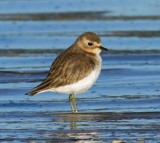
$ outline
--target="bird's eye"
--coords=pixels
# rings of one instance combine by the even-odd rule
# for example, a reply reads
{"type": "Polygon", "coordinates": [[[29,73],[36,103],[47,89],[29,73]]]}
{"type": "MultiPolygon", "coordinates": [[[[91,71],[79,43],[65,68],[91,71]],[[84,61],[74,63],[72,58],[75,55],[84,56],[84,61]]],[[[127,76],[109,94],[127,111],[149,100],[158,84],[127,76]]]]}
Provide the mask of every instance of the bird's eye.
{"type": "Polygon", "coordinates": [[[89,41],[88,45],[91,46],[94,44],[90,42],[89,41]]]}

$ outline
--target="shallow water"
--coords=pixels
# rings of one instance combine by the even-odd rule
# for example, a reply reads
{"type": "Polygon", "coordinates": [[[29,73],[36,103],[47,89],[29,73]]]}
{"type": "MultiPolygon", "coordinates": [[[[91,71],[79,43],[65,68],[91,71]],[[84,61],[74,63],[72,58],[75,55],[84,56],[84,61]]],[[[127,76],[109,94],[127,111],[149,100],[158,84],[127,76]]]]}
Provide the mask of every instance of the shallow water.
{"type": "Polygon", "coordinates": [[[160,1],[156,0],[140,0],[136,3],[132,0],[123,0],[120,4],[118,0],[99,1],[95,0],[90,1],[82,0],[73,1],[29,0],[14,0],[2,0],[0,3],[0,142],[27,142],[31,143],[35,142],[39,143],[48,142],[63,142],[116,143],[122,141],[128,143],[160,143],[160,137],[160,79],[160,8],[159,10],[160,1]],[[102,54],[103,63],[102,70],[99,78],[92,88],[86,92],[77,96],[77,102],[79,110],[79,114],[71,114],[70,107],[68,100],[68,95],[47,92],[31,97],[24,94],[41,82],[46,75],[52,62],[58,54],[72,44],[78,35],[86,31],[91,31],[95,32],[101,36],[103,46],[108,47],[111,51],[102,54]]]}

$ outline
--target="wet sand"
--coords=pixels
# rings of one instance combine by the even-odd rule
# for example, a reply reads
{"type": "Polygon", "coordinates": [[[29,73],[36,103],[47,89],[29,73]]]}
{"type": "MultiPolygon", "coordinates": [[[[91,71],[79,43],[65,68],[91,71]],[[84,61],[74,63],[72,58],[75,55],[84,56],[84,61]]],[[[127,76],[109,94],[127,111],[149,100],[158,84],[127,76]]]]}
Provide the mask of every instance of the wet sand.
{"type": "Polygon", "coordinates": [[[160,18],[158,6],[159,2],[155,0],[139,0],[138,5],[128,0],[123,1],[123,3],[117,4],[117,1],[107,1],[103,0],[98,5],[96,0],[91,2],[87,1],[82,7],[81,0],[75,2],[69,1],[59,1],[54,2],[50,0],[42,1],[29,1],[25,0],[13,2],[11,0],[5,1],[0,1],[0,142],[14,142],[18,143],[25,142],[32,143],[57,142],[73,142],[78,143],[82,142],[97,143],[116,143],[120,142],[131,143],[160,143],[160,137],[160,79],[160,18]],[[29,90],[40,83],[46,75],[52,62],[60,52],[72,44],[78,35],[85,31],[93,31],[100,35],[102,40],[102,44],[111,50],[107,53],[102,53],[103,64],[102,71],[98,80],[90,90],[77,96],[77,102],[79,110],[79,114],[71,114],[70,106],[68,100],[68,95],[47,92],[31,97],[25,95],[29,90]],[[4,8],[12,6],[11,10],[4,8]],[[62,2],[67,5],[60,5],[62,2]],[[90,10],[94,7],[95,11],[90,10]],[[122,9],[126,9],[125,13],[122,9]],[[132,4],[132,7],[127,6],[132,4]]]}

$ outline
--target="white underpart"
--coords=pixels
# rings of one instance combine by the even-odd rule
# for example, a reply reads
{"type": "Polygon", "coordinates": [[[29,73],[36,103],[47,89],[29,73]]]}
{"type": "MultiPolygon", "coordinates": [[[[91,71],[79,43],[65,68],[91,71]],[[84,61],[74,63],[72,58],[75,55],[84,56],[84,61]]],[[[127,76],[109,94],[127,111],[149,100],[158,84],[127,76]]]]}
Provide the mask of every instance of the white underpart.
{"type": "MultiPolygon", "coordinates": [[[[88,76],[77,82],[72,84],[63,86],[56,88],[49,89],[46,91],[61,92],[59,93],[72,94],[78,94],[86,91],[87,90],[94,84],[98,77],[100,73],[101,69],[101,58],[99,55],[98,58],[100,62],[100,64],[96,66],[95,70],[91,72],[88,76]]],[[[44,92],[43,90],[42,92],[44,92]]]]}

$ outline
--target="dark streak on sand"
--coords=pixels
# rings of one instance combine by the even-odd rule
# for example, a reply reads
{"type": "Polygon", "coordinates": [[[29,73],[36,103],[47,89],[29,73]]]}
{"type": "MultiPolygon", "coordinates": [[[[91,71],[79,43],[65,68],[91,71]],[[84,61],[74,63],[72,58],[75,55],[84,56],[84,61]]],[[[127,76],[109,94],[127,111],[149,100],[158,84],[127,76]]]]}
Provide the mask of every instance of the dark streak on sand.
{"type": "Polygon", "coordinates": [[[159,20],[160,18],[160,16],[107,16],[107,13],[110,13],[106,11],[103,12],[101,11],[99,12],[71,12],[49,13],[38,13],[32,14],[28,13],[22,14],[0,14],[0,20],[13,20],[11,21],[18,20],[22,21],[25,20],[32,20],[36,21],[42,20],[40,21],[57,20],[90,20],[96,20],[94,19],[103,20],[133,20],[159,20]]]}

